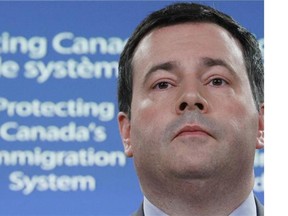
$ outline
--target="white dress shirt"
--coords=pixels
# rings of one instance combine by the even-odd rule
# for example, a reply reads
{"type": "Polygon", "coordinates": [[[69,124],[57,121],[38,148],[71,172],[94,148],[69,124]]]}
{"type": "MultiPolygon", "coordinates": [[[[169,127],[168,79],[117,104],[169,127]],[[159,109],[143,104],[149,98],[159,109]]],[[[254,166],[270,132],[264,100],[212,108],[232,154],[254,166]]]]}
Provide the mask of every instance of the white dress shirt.
{"type": "MultiPolygon", "coordinates": [[[[228,216],[257,216],[256,204],[255,201],[253,191],[251,191],[251,192],[245,201],[236,209],[228,216]]],[[[144,204],[143,202],[144,214],[146,216],[169,216],[166,214],[155,206],[145,197],[144,198],[144,204]]]]}

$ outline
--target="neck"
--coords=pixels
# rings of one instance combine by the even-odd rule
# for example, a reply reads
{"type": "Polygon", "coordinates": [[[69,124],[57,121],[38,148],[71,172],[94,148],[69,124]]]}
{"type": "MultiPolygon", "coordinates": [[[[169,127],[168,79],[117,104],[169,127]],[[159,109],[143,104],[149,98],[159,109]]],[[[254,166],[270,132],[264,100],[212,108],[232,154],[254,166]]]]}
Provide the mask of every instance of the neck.
{"type": "Polygon", "coordinates": [[[241,177],[237,180],[229,181],[225,181],[225,179],[214,180],[206,179],[198,179],[180,180],[170,179],[163,184],[163,181],[158,181],[158,183],[153,184],[149,183],[149,186],[141,182],[142,188],[145,196],[156,206],[168,215],[203,215],[207,216],[222,215],[229,215],[234,210],[247,198],[253,187],[254,178],[252,173],[248,180],[241,177]]]}

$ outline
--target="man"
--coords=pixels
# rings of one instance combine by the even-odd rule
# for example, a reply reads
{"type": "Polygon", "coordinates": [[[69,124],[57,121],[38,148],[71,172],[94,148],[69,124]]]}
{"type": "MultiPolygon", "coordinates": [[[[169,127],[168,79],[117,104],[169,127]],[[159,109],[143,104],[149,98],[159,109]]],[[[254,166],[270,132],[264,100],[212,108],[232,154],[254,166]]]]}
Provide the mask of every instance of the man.
{"type": "Polygon", "coordinates": [[[138,26],[127,44],[120,58],[118,92],[119,108],[118,121],[126,155],[133,158],[144,196],[144,203],[135,215],[195,215],[199,216],[238,215],[252,216],[264,214],[263,208],[252,192],[254,181],[253,165],[255,149],[263,148],[264,113],[263,96],[263,67],[260,50],[254,36],[238,24],[230,17],[207,6],[191,3],[176,3],[151,14],[138,26]]]}

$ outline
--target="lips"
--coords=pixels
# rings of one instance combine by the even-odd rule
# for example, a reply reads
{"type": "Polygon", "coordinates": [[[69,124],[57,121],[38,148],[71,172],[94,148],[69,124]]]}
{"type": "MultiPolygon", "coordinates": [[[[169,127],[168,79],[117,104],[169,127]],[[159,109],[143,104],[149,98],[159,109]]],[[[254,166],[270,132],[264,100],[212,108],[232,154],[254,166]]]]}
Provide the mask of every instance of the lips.
{"type": "Polygon", "coordinates": [[[187,125],[183,127],[178,131],[177,130],[176,136],[175,135],[174,139],[177,137],[186,136],[195,136],[193,137],[199,136],[197,137],[202,136],[210,136],[212,135],[200,126],[196,125],[187,125]]]}

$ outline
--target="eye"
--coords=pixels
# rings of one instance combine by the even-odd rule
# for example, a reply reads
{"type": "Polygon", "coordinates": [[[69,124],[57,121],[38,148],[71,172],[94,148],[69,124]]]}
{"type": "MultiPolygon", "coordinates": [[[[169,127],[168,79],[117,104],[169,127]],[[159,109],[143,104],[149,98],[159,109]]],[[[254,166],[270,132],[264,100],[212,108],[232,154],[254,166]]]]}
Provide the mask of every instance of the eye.
{"type": "Polygon", "coordinates": [[[229,84],[228,83],[228,82],[221,78],[216,78],[212,79],[209,83],[209,85],[214,86],[221,86],[229,84]]]}
{"type": "Polygon", "coordinates": [[[173,86],[171,85],[173,84],[168,83],[170,82],[163,81],[162,82],[158,82],[157,84],[153,86],[153,89],[158,89],[162,90],[163,89],[167,89],[173,86]]]}

